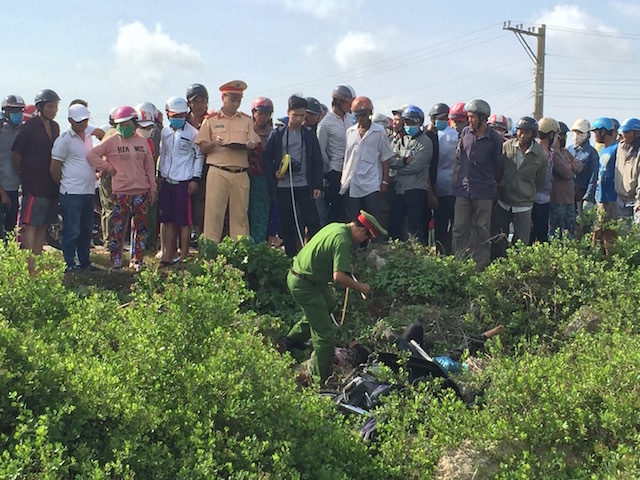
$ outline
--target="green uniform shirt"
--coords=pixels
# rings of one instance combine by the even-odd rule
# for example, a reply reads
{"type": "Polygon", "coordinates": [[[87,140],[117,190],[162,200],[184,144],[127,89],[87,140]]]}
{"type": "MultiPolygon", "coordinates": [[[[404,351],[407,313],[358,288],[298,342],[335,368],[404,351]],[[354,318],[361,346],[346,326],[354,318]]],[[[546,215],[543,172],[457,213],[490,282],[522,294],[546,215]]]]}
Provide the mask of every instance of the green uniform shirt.
{"type": "Polygon", "coordinates": [[[339,223],[331,223],[322,228],[298,253],[293,259],[293,271],[308,276],[311,281],[320,285],[333,281],[333,271],[351,272],[351,254],[352,240],[349,224],[339,223]]]}

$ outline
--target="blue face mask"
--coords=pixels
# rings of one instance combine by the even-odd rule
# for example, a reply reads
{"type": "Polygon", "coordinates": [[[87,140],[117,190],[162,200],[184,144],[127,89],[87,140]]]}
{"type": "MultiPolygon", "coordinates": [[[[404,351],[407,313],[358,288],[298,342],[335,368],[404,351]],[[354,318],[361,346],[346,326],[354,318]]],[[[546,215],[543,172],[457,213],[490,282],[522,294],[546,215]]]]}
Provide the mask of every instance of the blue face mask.
{"type": "Polygon", "coordinates": [[[186,119],[184,118],[179,118],[171,117],[170,119],[169,117],[169,122],[172,128],[176,130],[182,129],[186,123],[186,119]]]}
{"type": "Polygon", "coordinates": [[[419,126],[404,126],[405,133],[412,137],[416,136],[419,132],[419,126]]]}
{"type": "Polygon", "coordinates": [[[23,115],[22,112],[12,112],[14,113],[9,113],[9,120],[14,126],[18,126],[22,124],[23,115]]]}
{"type": "Polygon", "coordinates": [[[441,131],[447,128],[448,124],[448,121],[446,120],[436,120],[434,124],[436,129],[439,131],[441,131]]]}

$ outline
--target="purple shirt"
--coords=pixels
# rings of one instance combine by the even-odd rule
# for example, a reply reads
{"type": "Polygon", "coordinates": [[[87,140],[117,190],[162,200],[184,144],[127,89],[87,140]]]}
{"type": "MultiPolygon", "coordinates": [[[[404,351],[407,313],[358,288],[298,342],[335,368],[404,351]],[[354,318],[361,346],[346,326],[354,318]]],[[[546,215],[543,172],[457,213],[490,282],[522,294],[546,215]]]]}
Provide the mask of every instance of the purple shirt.
{"type": "Polygon", "coordinates": [[[468,125],[460,134],[453,177],[453,196],[474,199],[493,199],[495,191],[495,173],[500,164],[502,149],[502,137],[489,127],[483,136],[478,138],[468,125]]]}

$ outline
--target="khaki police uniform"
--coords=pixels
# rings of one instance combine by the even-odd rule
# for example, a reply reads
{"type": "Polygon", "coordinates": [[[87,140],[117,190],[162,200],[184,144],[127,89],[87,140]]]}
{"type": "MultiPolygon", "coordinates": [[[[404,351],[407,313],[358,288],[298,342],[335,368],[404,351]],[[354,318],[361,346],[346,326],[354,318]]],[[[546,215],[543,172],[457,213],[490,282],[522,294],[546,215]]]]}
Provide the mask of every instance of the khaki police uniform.
{"type": "MultiPolygon", "coordinates": [[[[225,214],[228,205],[229,209],[229,233],[232,238],[250,235],[248,216],[249,193],[248,160],[248,151],[242,146],[251,140],[257,145],[261,138],[254,132],[252,117],[239,111],[228,117],[221,109],[219,112],[205,119],[196,138],[196,143],[209,142],[219,137],[223,139],[223,146],[217,146],[206,156],[206,162],[209,166],[206,181],[204,232],[205,237],[216,242],[221,241],[225,214]]],[[[224,93],[242,93],[247,85],[240,81],[232,81],[219,88],[224,93]]]]}

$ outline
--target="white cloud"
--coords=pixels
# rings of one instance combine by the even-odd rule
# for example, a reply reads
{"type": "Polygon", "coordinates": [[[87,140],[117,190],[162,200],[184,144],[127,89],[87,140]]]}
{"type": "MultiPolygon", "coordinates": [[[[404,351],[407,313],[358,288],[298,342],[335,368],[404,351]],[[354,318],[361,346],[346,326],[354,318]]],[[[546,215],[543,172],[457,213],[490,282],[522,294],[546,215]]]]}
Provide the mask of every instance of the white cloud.
{"type": "Polygon", "coordinates": [[[318,18],[327,18],[331,16],[335,16],[346,8],[352,9],[357,7],[362,2],[356,1],[347,2],[335,0],[279,0],[282,5],[287,9],[310,14],[318,18]]]}
{"type": "Polygon", "coordinates": [[[314,56],[318,51],[318,45],[307,45],[303,47],[303,50],[306,56],[314,56]]]}
{"type": "Polygon", "coordinates": [[[342,69],[352,69],[365,66],[385,58],[386,48],[386,42],[380,42],[370,33],[354,31],[348,31],[338,43],[335,48],[334,55],[334,59],[342,69]]]}
{"type": "Polygon", "coordinates": [[[613,5],[619,15],[623,15],[628,18],[629,17],[636,20],[640,20],[640,4],[632,4],[631,2],[615,1],[614,0],[613,5]]]}
{"type": "Polygon", "coordinates": [[[599,19],[590,15],[576,5],[557,5],[552,11],[544,13],[535,23],[547,25],[547,51],[551,53],[584,57],[610,59],[614,58],[619,59],[624,58],[631,50],[629,42],[616,36],[616,29],[603,24],[599,19]],[[589,32],[582,33],[574,30],[584,30],[589,32]]]}
{"type": "Polygon", "coordinates": [[[196,71],[200,70],[204,65],[203,59],[198,51],[188,45],[179,43],[163,32],[160,24],[156,25],[155,31],[149,31],[141,22],[135,22],[119,26],[116,41],[112,48],[116,58],[116,63],[113,75],[115,81],[122,85],[136,86],[144,86],[148,88],[154,88],[162,84],[166,75],[172,75],[176,69],[196,71]]]}

